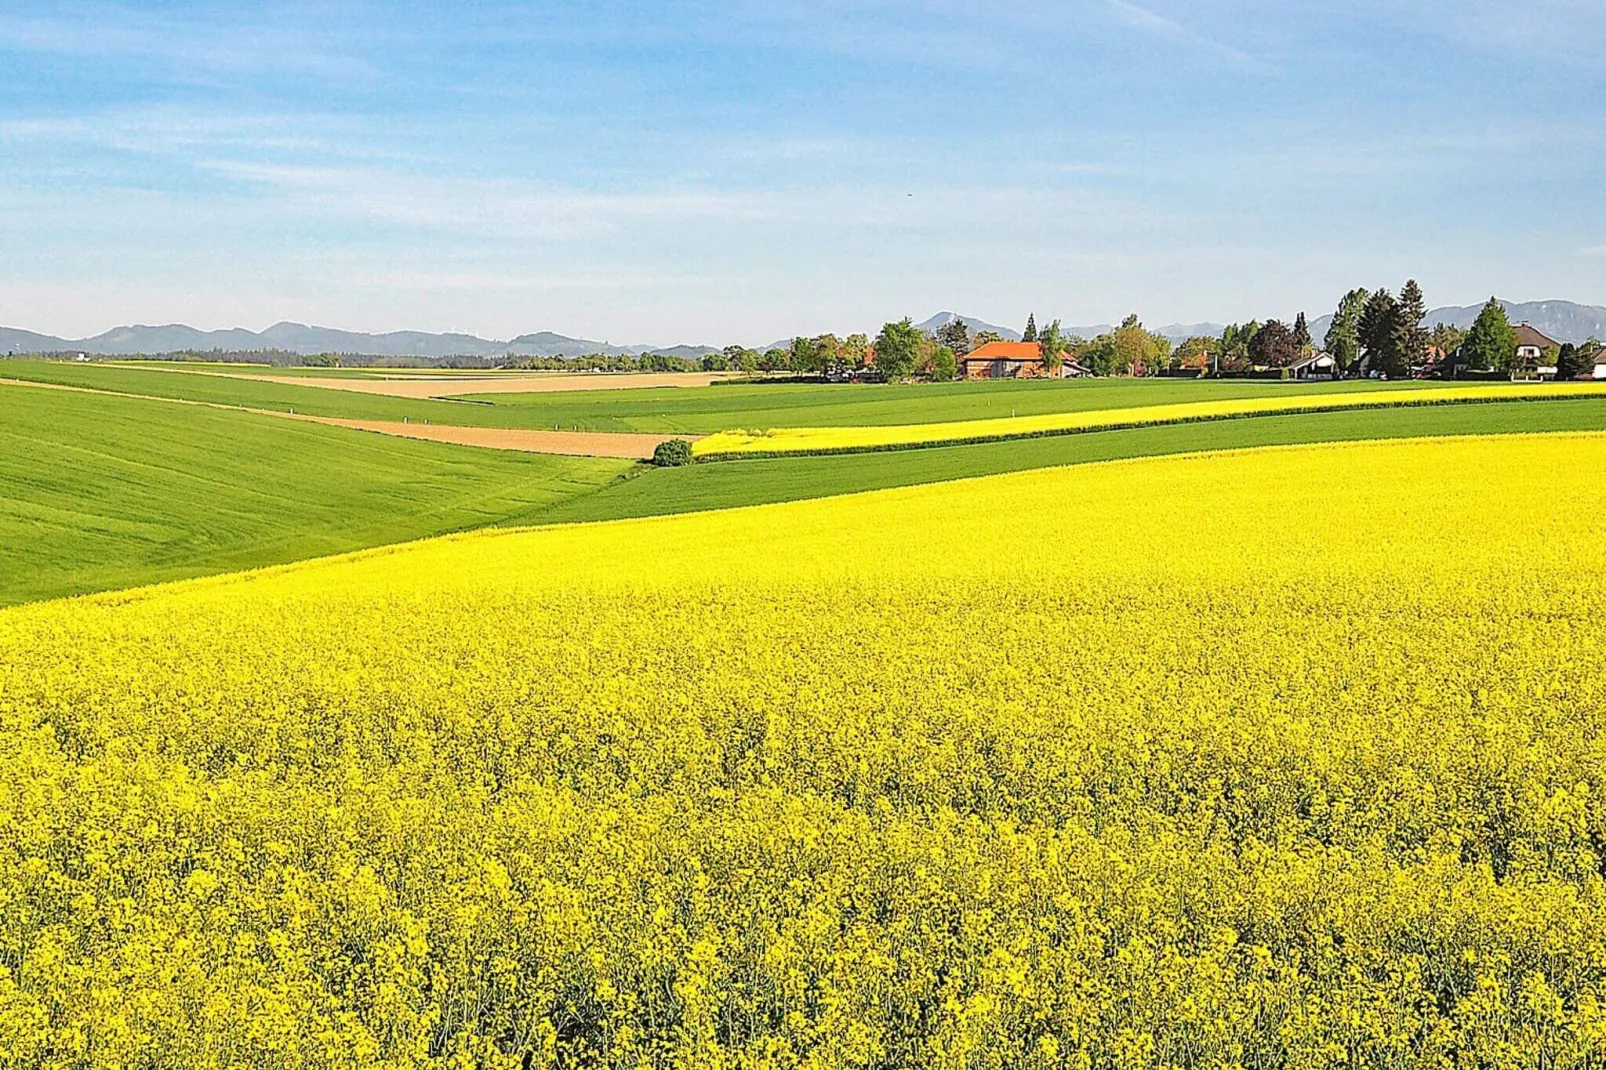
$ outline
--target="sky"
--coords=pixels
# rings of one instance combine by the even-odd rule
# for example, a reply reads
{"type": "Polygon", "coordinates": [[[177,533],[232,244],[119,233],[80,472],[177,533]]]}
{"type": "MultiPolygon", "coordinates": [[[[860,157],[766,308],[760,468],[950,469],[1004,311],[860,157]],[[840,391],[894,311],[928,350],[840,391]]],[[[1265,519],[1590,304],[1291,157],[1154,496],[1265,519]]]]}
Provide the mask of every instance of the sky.
{"type": "Polygon", "coordinates": [[[1431,305],[1556,298],[1606,305],[1606,6],[1598,0],[1074,0],[1052,3],[803,0],[513,4],[8,3],[0,9],[0,324],[78,338],[129,322],[260,329],[284,319],[346,329],[463,331],[500,339],[541,329],[621,344],[764,343],[795,334],[871,330],[887,320],[950,309],[1019,328],[1029,313],[1074,324],[1111,322],[1135,310],[1150,324],[1324,314],[1346,289],[1420,279],[1431,305]]]}

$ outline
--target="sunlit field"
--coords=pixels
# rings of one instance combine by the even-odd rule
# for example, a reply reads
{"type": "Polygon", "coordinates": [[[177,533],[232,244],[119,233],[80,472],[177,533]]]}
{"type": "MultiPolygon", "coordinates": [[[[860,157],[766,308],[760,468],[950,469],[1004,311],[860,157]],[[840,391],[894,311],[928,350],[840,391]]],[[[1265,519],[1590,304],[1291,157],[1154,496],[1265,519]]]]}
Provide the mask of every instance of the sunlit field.
{"type": "Polygon", "coordinates": [[[697,516],[468,535],[257,573],[0,611],[0,823],[0,1049],[13,1066],[1563,1066],[1606,1058],[1606,730],[1605,435],[1547,435],[1296,447],[1090,465],[697,516]]]}

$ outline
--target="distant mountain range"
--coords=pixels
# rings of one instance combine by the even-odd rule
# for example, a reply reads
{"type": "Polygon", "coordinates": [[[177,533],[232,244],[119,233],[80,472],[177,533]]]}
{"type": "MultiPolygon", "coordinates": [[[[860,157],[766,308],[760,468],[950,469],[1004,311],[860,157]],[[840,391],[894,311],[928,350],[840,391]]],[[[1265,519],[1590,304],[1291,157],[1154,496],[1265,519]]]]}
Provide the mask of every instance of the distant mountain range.
{"type": "MultiPolygon", "coordinates": [[[[1593,306],[1558,300],[1519,303],[1504,301],[1499,302],[1513,325],[1527,323],[1559,343],[1582,343],[1591,338],[1606,339],[1606,306],[1593,306]]],[[[1429,328],[1439,323],[1464,329],[1470,327],[1483,307],[1482,303],[1474,305],[1442,307],[1429,311],[1424,319],[1429,328]]],[[[1325,315],[1311,322],[1310,329],[1313,338],[1320,345],[1332,321],[1333,315],[1325,315]]]]}
{"type": "Polygon", "coordinates": [[[705,346],[677,346],[665,349],[647,345],[621,346],[544,331],[523,335],[506,342],[467,334],[400,331],[373,335],[282,321],[258,333],[244,328],[204,331],[180,324],[158,326],[136,325],[119,327],[89,338],[66,339],[13,328],[0,328],[0,352],[25,353],[80,352],[97,355],[150,355],[188,351],[205,352],[215,350],[245,352],[273,350],[307,355],[330,353],[391,357],[548,357],[555,356],[664,354],[696,358],[718,350],[705,346]]]}
{"type": "MultiPolygon", "coordinates": [[[[215,350],[246,352],[274,350],[305,355],[330,353],[403,358],[475,357],[480,358],[658,354],[696,359],[719,350],[707,345],[650,346],[646,345],[617,345],[544,331],[520,335],[506,342],[468,334],[403,331],[374,334],[281,322],[259,332],[241,328],[205,332],[182,324],[122,326],[88,338],[67,339],[14,328],[0,328],[0,353],[82,353],[110,356],[153,355],[187,351],[204,352],[215,350]]],[[[1501,302],[1513,324],[1526,322],[1557,341],[1580,343],[1591,337],[1606,338],[1606,307],[1554,300],[1521,303],[1501,302]]],[[[1006,340],[1019,340],[1022,332],[945,310],[915,325],[930,333],[958,318],[974,333],[991,330],[1006,340]]],[[[1482,305],[1438,307],[1427,314],[1426,323],[1470,327],[1482,305]]],[[[1197,335],[1220,335],[1222,324],[1204,323],[1163,325],[1156,332],[1177,341],[1197,335]]],[[[1111,324],[1061,326],[1064,335],[1091,338],[1113,329],[1111,324]]],[[[1333,318],[1329,314],[1311,322],[1311,334],[1320,344],[1333,318]]],[[[774,342],[771,348],[789,346],[790,338],[774,342]]]]}

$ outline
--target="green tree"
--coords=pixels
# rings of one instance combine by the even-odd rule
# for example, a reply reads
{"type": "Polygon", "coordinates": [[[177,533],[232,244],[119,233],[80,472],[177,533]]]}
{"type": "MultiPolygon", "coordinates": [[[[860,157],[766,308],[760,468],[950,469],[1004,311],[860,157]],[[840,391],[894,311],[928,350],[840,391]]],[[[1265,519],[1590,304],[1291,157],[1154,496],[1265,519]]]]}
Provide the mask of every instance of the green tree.
{"type": "Polygon", "coordinates": [[[1029,313],[1028,320],[1022,336],[1022,340],[1028,342],[1038,341],[1038,332],[1036,327],[1034,314],[1029,313]]]}
{"type": "Polygon", "coordinates": [[[1301,310],[1297,315],[1293,330],[1294,343],[1298,353],[1301,357],[1311,351],[1313,344],[1313,340],[1309,328],[1305,312],[1301,310]]]}
{"type": "Polygon", "coordinates": [[[971,346],[971,350],[979,348],[984,345],[996,342],[1003,341],[1003,337],[996,332],[990,331],[981,331],[976,334],[972,340],[971,346]]]}
{"type": "Polygon", "coordinates": [[[1415,279],[1409,279],[1402,289],[1398,304],[1399,322],[1397,327],[1404,366],[1410,372],[1419,371],[1427,362],[1428,334],[1423,325],[1427,311],[1423,292],[1415,279]]]}
{"type": "Polygon", "coordinates": [[[971,350],[971,341],[968,326],[960,319],[956,317],[936,330],[936,341],[949,348],[955,356],[962,356],[971,350]]]}
{"type": "Polygon", "coordinates": [[[1163,360],[1169,356],[1170,346],[1168,340],[1162,347],[1160,338],[1145,329],[1135,313],[1126,317],[1121,326],[1111,333],[1112,344],[1111,369],[1113,374],[1144,375],[1158,367],[1163,360]]]}
{"type": "Polygon", "coordinates": [[[1116,357],[1115,341],[1113,333],[1106,333],[1098,336],[1087,344],[1081,355],[1081,362],[1095,376],[1106,376],[1114,373],[1116,357]]]}
{"type": "Polygon", "coordinates": [[[1438,350],[1446,358],[1453,358],[1460,349],[1466,337],[1467,332],[1460,328],[1440,322],[1429,333],[1429,343],[1431,347],[1438,350]]]}
{"type": "Polygon", "coordinates": [[[930,368],[931,377],[935,381],[949,381],[954,379],[958,372],[958,365],[956,356],[953,350],[946,345],[938,344],[932,356],[930,368]]]}
{"type": "Polygon", "coordinates": [[[1324,339],[1324,349],[1335,358],[1339,368],[1350,371],[1358,364],[1360,357],[1359,324],[1361,314],[1370,296],[1365,288],[1356,288],[1347,293],[1341,301],[1324,339]]]}
{"type": "Polygon", "coordinates": [[[1039,335],[1038,340],[1045,371],[1056,374],[1061,367],[1066,346],[1066,339],[1062,336],[1060,321],[1056,318],[1039,335]]]}
{"type": "Polygon", "coordinates": [[[907,317],[901,321],[886,323],[878,334],[875,343],[875,366],[888,381],[905,378],[914,371],[920,352],[922,334],[907,317]]]}
{"type": "Polygon", "coordinates": [[[1359,339],[1365,354],[1368,370],[1380,372],[1391,378],[1405,378],[1409,372],[1404,323],[1399,303],[1387,289],[1380,289],[1371,294],[1362,312],[1358,328],[1359,339]]]}
{"type": "Polygon", "coordinates": [[[792,372],[800,374],[812,374],[821,370],[821,355],[814,339],[800,336],[793,339],[789,350],[788,367],[792,372]]]}
{"type": "Polygon", "coordinates": [[[846,365],[842,352],[842,342],[832,333],[826,333],[813,338],[817,370],[827,374],[838,372],[846,365]]]}
{"type": "Polygon", "coordinates": [[[1572,343],[1563,343],[1558,351],[1556,363],[1557,372],[1556,377],[1558,381],[1568,381],[1577,378],[1584,369],[1584,365],[1577,346],[1572,343]]]}
{"type": "Polygon", "coordinates": [[[1180,368],[1209,370],[1212,359],[1220,349],[1219,339],[1201,336],[1195,336],[1184,341],[1173,353],[1173,366],[1180,368]]]}
{"type": "Polygon", "coordinates": [[[1515,361],[1517,343],[1515,335],[1504,310],[1496,298],[1491,297],[1479,314],[1461,347],[1462,361],[1470,368],[1480,370],[1498,369],[1509,371],[1515,361]]]}
{"type": "Polygon", "coordinates": [[[843,341],[842,352],[845,360],[849,366],[856,369],[864,367],[868,361],[869,339],[864,333],[852,333],[843,341]]]}
{"type": "Polygon", "coordinates": [[[1225,328],[1219,344],[1219,370],[1237,372],[1249,367],[1251,346],[1260,329],[1260,324],[1256,321],[1251,321],[1245,324],[1231,324],[1225,328]]]}

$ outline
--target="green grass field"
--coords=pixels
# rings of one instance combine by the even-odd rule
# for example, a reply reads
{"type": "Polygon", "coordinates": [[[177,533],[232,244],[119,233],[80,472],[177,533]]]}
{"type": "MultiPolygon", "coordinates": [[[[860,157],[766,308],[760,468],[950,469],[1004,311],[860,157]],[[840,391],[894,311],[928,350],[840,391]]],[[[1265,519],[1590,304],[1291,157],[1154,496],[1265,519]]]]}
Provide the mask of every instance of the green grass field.
{"type": "MultiPolygon", "coordinates": [[[[1050,466],[1213,449],[1373,438],[1606,429],[1606,399],[1524,402],[1271,416],[896,452],[736,461],[659,471],[627,462],[501,452],[400,439],[215,408],[0,384],[0,604],[123,587],[277,563],[484,526],[592,521],[793,500],[1050,466]]],[[[1089,386],[1061,397],[1128,400],[1143,384],[1116,383],[1102,392],[1089,386]]],[[[161,380],[207,378],[154,372],[161,380]]],[[[392,400],[334,394],[360,402],[392,400]]]]}
{"type": "Polygon", "coordinates": [[[1520,402],[1271,416],[913,450],[830,456],[757,459],[648,471],[636,478],[612,484],[597,493],[561,502],[543,514],[541,522],[604,520],[794,500],[1045,467],[1170,454],[1274,445],[1425,436],[1502,434],[1551,431],[1606,430],[1606,398],[1566,401],[1520,402]]]}
{"type": "Polygon", "coordinates": [[[497,428],[566,429],[700,434],[735,429],[928,423],[1248,397],[1383,390],[1408,390],[1437,384],[1350,381],[1339,384],[1177,380],[990,381],[937,384],[748,384],[710,387],[546,392],[482,395],[450,401],[404,399],[232,377],[138,366],[14,360],[0,363],[0,376],[210,403],[356,419],[399,420],[497,428]]]}
{"type": "Polygon", "coordinates": [[[594,492],[631,467],[630,462],[514,453],[449,446],[200,407],[0,384],[0,605],[272,564],[490,525],[530,523],[563,498],[594,492]]]}
{"type": "Polygon", "coordinates": [[[746,384],[690,389],[479,395],[468,399],[493,403],[498,409],[526,413],[532,425],[576,425],[598,430],[709,433],[727,430],[793,427],[849,427],[916,424],[1094,410],[1184,402],[1360,390],[1400,390],[1435,384],[1358,381],[1342,384],[1296,383],[1238,380],[1099,379],[1095,380],[1008,380],[897,384],[746,384]]]}

